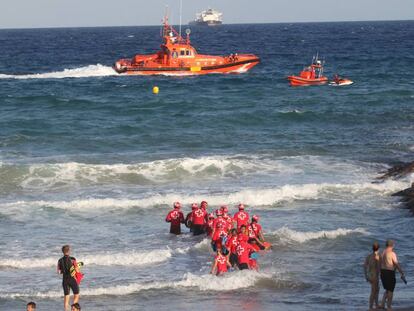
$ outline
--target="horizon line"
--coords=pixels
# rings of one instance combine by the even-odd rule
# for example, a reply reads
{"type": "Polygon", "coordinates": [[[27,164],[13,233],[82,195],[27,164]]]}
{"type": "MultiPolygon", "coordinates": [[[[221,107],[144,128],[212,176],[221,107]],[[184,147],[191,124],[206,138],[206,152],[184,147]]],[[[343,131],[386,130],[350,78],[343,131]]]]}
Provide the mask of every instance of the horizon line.
{"type": "MultiPolygon", "coordinates": [[[[317,23],[341,23],[364,22],[407,22],[414,21],[414,19],[386,19],[382,20],[352,20],[330,21],[305,21],[283,22],[259,22],[237,23],[224,23],[215,27],[219,27],[229,25],[254,25],[277,24],[294,24],[317,23]]],[[[86,28],[111,28],[134,27],[156,27],[162,24],[147,24],[145,25],[111,25],[81,26],[52,26],[30,27],[6,27],[4,28],[0,27],[0,31],[3,30],[25,30],[48,29],[63,29],[86,28]]],[[[181,25],[189,26],[189,23],[181,25]]],[[[179,24],[174,24],[171,26],[176,26],[179,24]]],[[[200,27],[199,25],[195,27],[200,27]]]]}

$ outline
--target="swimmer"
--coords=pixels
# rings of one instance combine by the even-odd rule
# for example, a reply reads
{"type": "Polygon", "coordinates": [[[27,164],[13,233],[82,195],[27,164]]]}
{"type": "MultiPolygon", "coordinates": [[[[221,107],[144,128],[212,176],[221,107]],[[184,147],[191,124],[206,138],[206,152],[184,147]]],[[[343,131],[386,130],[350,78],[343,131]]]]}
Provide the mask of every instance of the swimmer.
{"type": "Polygon", "coordinates": [[[80,271],[76,262],[75,258],[70,256],[70,246],[65,244],[62,248],[63,257],[59,259],[57,266],[57,270],[58,274],[62,274],[62,285],[64,293],[64,310],[69,310],[70,290],[72,290],[74,296],[73,299],[73,303],[78,303],[79,299],[79,286],[71,272],[74,268],[75,271],[79,273],[80,271]]]}
{"type": "Polygon", "coordinates": [[[178,201],[173,204],[173,210],[168,213],[166,217],[166,222],[168,222],[171,224],[170,227],[170,233],[173,234],[177,235],[181,234],[181,223],[184,223],[184,216],[181,210],[181,205],[178,201]]]}
{"type": "Polygon", "coordinates": [[[75,303],[71,305],[71,311],[81,311],[81,305],[80,307],[79,303],[75,303]]]}
{"type": "Polygon", "coordinates": [[[231,266],[228,256],[224,255],[221,250],[222,249],[217,249],[217,255],[215,256],[211,271],[211,274],[221,275],[227,272],[229,267],[231,266]]]}
{"type": "Polygon", "coordinates": [[[26,311],[35,311],[36,309],[36,303],[34,302],[31,302],[27,303],[26,307],[26,311]]]}
{"type": "Polygon", "coordinates": [[[249,215],[248,213],[244,211],[245,207],[244,204],[239,204],[238,207],[239,211],[236,213],[235,214],[233,218],[237,225],[238,230],[243,225],[247,226],[249,223],[249,215]]]}
{"type": "Polygon", "coordinates": [[[378,302],[379,290],[379,286],[380,264],[380,256],[379,251],[380,245],[375,241],[372,247],[373,252],[366,257],[364,265],[364,271],[366,280],[371,284],[371,291],[369,299],[369,310],[373,310],[374,302],[376,310],[379,306],[378,302]]]}

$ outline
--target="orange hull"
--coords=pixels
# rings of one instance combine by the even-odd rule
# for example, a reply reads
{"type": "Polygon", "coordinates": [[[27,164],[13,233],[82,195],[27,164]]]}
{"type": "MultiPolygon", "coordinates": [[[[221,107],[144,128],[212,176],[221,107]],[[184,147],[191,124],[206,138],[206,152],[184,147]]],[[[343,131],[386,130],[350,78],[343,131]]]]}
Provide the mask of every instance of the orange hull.
{"type": "MultiPolygon", "coordinates": [[[[236,60],[225,57],[217,56],[197,55],[197,57],[190,62],[181,62],[178,64],[161,64],[158,62],[149,60],[144,63],[146,64],[135,64],[128,60],[121,60],[117,61],[121,64],[121,69],[114,68],[117,72],[130,75],[175,75],[179,76],[192,75],[219,74],[230,74],[245,73],[259,63],[260,59],[254,55],[244,54],[246,55],[239,55],[236,60]]],[[[151,58],[147,56],[142,56],[140,57],[151,58]]]]}
{"type": "Polygon", "coordinates": [[[328,78],[326,77],[316,78],[312,79],[308,79],[297,76],[289,76],[288,79],[292,87],[293,86],[301,86],[316,85],[320,85],[325,84],[328,82],[328,78]]]}

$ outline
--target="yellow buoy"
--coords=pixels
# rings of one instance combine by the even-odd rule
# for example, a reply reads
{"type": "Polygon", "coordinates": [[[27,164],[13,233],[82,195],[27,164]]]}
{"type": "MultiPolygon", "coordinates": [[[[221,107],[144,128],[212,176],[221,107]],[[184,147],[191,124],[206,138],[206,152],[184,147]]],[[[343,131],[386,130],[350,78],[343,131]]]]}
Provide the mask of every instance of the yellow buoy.
{"type": "Polygon", "coordinates": [[[159,92],[159,87],[158,86],[154,86],[153,89],[153,94],[158,94],[159,92]]]}

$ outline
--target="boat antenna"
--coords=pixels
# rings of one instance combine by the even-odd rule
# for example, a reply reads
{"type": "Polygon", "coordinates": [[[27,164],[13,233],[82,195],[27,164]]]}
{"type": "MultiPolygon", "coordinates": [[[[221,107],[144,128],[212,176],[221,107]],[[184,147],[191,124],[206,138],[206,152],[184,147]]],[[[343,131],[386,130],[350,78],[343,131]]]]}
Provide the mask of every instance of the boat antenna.
{"type": "Polygon", "coordinates": [[[182,21],[182,0],[180,0],[180,9],[179,24],[179,36],[181,40],[182,21]]]}

